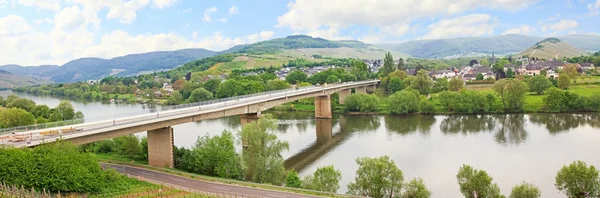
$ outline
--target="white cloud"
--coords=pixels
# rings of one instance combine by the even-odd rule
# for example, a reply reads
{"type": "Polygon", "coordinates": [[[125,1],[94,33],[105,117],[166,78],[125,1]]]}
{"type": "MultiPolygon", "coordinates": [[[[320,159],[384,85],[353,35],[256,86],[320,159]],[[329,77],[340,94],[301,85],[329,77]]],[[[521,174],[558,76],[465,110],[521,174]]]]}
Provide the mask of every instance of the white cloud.
{"type": "Polygon", "coordinates": [[[207,22],[211,22],[212,20],[211,16],[212,16],[213,13],[217,12],[217,8],[216,7],[212,7],[207,9],[204,11],[203,17],[203,21],[207,22]]]}
{"type": "Polygon", "coordinates": [[[169,7],[173,5],[178,0],[153,0],[153,7],[160,9],[169,7]]]}
{"type": "Polygon", "coordinates": [[[86,20],[84,15],[82,11],[77,5],[73,5],[75,6],[65,8],[57,14],[55,15],[54,20],[56,26],[55,27],[62,30],[70,30],[83,27],[86,23],[86,20]]]}
{"type": "Polygon", "coordinates": [[[274,32],[272,31],[261,31],[260,34],[261,39],[263,40],[267,40],[272,38],[274,34],[274,32]]]}
{"type": "Polygon", "coordinates": [[[600,0],[596,0],[595,4],[589,3],[591,4],[587,4],[589,5],[587,6],[590,11],[590,15],[594,16],[600,13],[600,0]]]}
{"type": "Polygon", "coordinates": [[[364,42],[365,43],[369,43],[371,44],[376,43],[380,41],[382,37],[379,35],[366,35],[362,37],[357,40],[364,42]]]}
{"type": "Polygon", "coordinates": [[[130,0],[132,1],[122,2],[112,6],[107,14],[107,18],[111,19],[114,18],[118,18],[121,23],[130,24],[134,22],[136,20],[137,16],[136,12],[139,8],[140,9],[149,3],[149,0],[130,0]]]}
{"type": "Polygon", "coordinates": [[[38,19],[34,20],[34,22],[36,25],[40,25],[44,23],[53,24],[54,22],[54,20],[50,18],[40,18],[42,19],[38,19]]]}
{"type": "Polygon", "coordinates": [[[22,17],[15,15],[10,15],[0,18],[0,37],[15,35],[29,32],[33,29],[32,28],[22,17]]]}
{"type": "Polygon", "coordinates": [[[571,35],[577,34],[577,31],[575,30],[570,31],[568,34],[571,35]]]}
{"type": "Polygon", "coordinates": [[[342,29],[350,25],[361,25],[381,27],[398,24],[401,21],[411,21],[416,19],[442,15],[449,15],[458,13],[483,7],[509,9],[513,10],[533,4],[539,0],[405,0],[401,1],[395,0],[385,0],[371,1],[367,3],[362,0],[334,0],[320,1],[298,0],[288,5],[289,11],[278,18],[277,27],[288,27],[294,30],[317,30],[325,26],[337,29],[342,29]]]}
{"type": "Polygon", "coordinates": [[[340,36],[340,31],[334,28],[330,28],[328,29],[321,29],[307,32],[306,35],[313,36],[311,37],[316,37],[333,40],[349,40],[353,39],[352,37],[348,36],[340,36]]]}
{"type": "Polygon", "coordinates": [[[529,34],[534,32],[538,30],[528,25],[521,25],[520,27],[516,28],[511,28],[504,32],[503,34],[518,34],[529,35],[529,34]]]}
{"type": "Polygon", "coordinates": [[[405,23],[401,23],[401,24],[390,25],[383,27],[382,26],[382,31],[392,35],[399,36],[401,36],[407,33],[410,29],[410,28],[409,24],[405,23]]]}
{"type": "Polygon", "coordinates": [[[233,6],[229,8],[229,15],[231,15],[238,14],[239,12],[239,11],[238,7],[234,6],[233,6]]]}
{"type": "Polygon", "coordinates": [[[227,19],[225,18],[219,18],[218,21],[225,23],[227,22],[227,19]]]}
{"type": "Polygon", "coordinates": [[[542,28],[542,31],[552,30],[557,31],[562,31],[572,29],[578,27],[578,22],[573,20],[564,20],[564,19],[556,23],[544,25],[542,28]]]}
{"type": "Polygon", "coordinates": [[[0,0],[0,8],[2,8],[6,6],[7,4],[8,6],[8,1],[6,0],[0,0]]]}
{"type": "Polygon", "coordinates": [[[57,11],[61,8],[60,0],[19,0],[16,2],[24,6],[33,7],[37,7],[39,11],[40,10],[46,9],[50,10],[57,11]]]}
{"type": "Polygon", "coordinates": [[[494,24],[490,24],[492,17],[486,14],[473,14],[469,15],[453,18],[449,19],[443,19],[434,24],[429,25],[428,28],[429,32],[422,39],[429,39],[448,38],[455,37],[476,36],[480,36],[488,34],[492,34],[494,30],[494,24]]]}

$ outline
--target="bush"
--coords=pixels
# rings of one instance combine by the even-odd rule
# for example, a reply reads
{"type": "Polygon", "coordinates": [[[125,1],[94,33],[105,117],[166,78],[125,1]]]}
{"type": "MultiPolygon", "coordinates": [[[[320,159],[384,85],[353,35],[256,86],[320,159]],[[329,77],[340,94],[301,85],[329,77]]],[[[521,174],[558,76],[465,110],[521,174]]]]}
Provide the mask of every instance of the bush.
{"type": "Polygon", "coordinates": [[[419,103],[419,112],[423,114],[434,114],[435,112],[435,108],[428,99],[422,99],[419,103]]]}
{"type": "Polygon", "coordinates": [[[347,97],[346,96],[345,103],[345,110],[348,111],[352,111],[357,112],[355,111],[364,112],[375,112],[377,109],[380,100],[377,96],[366,94],[361,93],[357,94],[354,94],[347,97]]]}
{"type": "Polygon", "coordinates": [[[468,91],[464,90],[459,93],[447,91],[440,93],[439,98],[441,104],[450,111],[461,113],[478,113],[491,112],[495,111],[495,107],[496,97],[492,94],[485,94],[480,92],[474,91],[468,91]]]}
{"type": "Polygon", "coordinates": [[[405,114],[414,112],[418,110],[418,104],[419,100],[417,95],[411,91],[403,90],[404,91],[397,92],[392,95],[388,98],[388,103],[391,113],[396,114],[405,114]]]}
{"type": "Polygon", "coordinates": [[[125,177],[114,171],[103,171],[97,161],[89,154],[80,152],[78,148],[70,143],[66,142],[57,142],[55,143],[39,146],[32,149],[0,148],[0,178],[9,185],[22,186],[26,188],[46,189],[52,192],[78,192],[97,193],[113,191],[119,191],[127,189],[129,185],[125,177]]]}

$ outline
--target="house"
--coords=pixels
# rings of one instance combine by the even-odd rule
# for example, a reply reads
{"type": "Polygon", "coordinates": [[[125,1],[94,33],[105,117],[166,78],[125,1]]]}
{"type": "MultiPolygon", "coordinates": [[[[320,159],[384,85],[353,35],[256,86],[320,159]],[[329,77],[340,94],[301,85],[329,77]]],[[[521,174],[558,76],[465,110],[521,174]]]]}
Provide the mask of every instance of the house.
{"type": "Polygon", "coordinates": [[[526,66],[525,73],[523,73],[527,75],[534,76],[539,75],[541,70],[544,68],[538,64],[532,64],[534,65],[530,65],[526,66]]]}
{"type": "Polygon", "coordinates": [[[467,81],[471,81],[476,80],[476,76],[477,75],[473,74],[466,73],[465,75],[464,73],[462,77],[465,82],[467,81]]]}
{"type": "Polygon", "coordinates": [[[580,66],[582,70],[594,70],[595,68],[595,66],[591,63],[580,63],[579,66],[580,66]]]}
{"type": "Polygon", "coordinates": [[[163,93],[159,90],[154,92],[155,96],[156,97],[160,97],[158,98],[163,97],[163,93]]]}
{"type": "Polygon", "coordinates": [[[473,68],[469,71],[467,72],[470,74],[474,74],[476,75],[480,73],[484,74],[489,73],[493,72],[492,71],[490,67],[480,66],[476,66],[478,67],[471,67],[473,68]]]}
{"type": "Polygon", "coordinates": [[[484,80],[493,79],[495,79],[495,77],[493,73],[492,72],[488,72],[488,73],[483,74],[484,78],[484,80]]]}
{"type": "Polygon", "coordinates": [[[436,79],[441,78],[451,78],[455,76],[456,76],[456,72],[451,70],[437,70],[435,71],[430,72],[430,73],[431,76],[436,79]]]}
{"type": "Polygon", "coordinates": [[[94,85],[98,83],[98,81],[96,80],[89,80],[86,82],[90,85],[94,85]]]}

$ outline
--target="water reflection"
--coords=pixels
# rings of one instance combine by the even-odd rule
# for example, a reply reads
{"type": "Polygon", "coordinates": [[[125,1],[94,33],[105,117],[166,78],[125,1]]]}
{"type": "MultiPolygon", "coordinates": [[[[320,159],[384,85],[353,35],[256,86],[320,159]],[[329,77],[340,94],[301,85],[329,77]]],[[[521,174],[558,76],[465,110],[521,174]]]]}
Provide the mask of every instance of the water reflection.
{"type": "Polygon", "coordinates": [[[495,123],[492,115],[449,115],[444,118],[440,124],[440,129],[442,133],[451,134],[456,134],[460,133],[461,134],[466,135],[470,133],[477,133],[487,131],[492,131],[495,123]]]}
{"type": "Polygon", "coordinates": [[[567,132],[570,130],[578,128],[587,125],[594,128],[600,128],[600,114],[529,114],[529,120],[530,122],[538,125],[543,126],[547,129],[549,133],[555,135],[561,133],[567,132]]]}
{"type": "Polygon", "coordinates": [[[363,115],[346,115],[344,116],[340,116],[339,120],[341,128],[343,129],[343,132],[365,132],[377,130],[379,127],[380,129],[381,121],[381,116],[363,115]]]}
{"type": "Polygon", "coordinates": [[[523,142],[527,138],[528,134],[524,127],[526,120],[524,114],[506,114],[502,115],[494,115],[496,122],[498,128],[496,133],[495,138],[497,142],[503,145],[507,145],[507,143],[514,144],[519,144],[523,142]]]}
{"type": "Polygon", "coordinates": [[[403,135],[407,135],[414,132],[418,132],[424,135],[428,135],[430,133],[432,125],[436,122],[436,118],[434,116],[426,115],[412,115],[408,116],[384,116],[385,127],[388,131],[396,133],[403,135]]]}

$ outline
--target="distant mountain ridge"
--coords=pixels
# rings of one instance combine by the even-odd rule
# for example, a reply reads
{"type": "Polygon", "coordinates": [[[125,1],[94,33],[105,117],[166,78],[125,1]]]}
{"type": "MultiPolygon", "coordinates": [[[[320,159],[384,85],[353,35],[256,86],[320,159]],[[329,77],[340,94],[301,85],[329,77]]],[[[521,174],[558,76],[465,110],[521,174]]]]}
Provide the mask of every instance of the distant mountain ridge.
{"type": "Polygon", "coordinates": [[[329,40],[321,38],[313,37],[305,35],[293,35],[282,38],[278,38],[259,42],[241,47],[237,50],[232,50],[232,52],[240,53],[261,54],[281,52],[281,50],[291,49],[312,48],[339,48],[343,47],[358,48],[366,48],[372,45],[358,41],[350,40],[352,41],[345,40],[339,41],[329,40]]]}
{"type": "Polygon", "coordinates": [[[51,80],[55,82],[62,82],[83,81],[93,79],[97,80],[110,75],[121,76],[129,76],[136,75],[143,72],[148,72],[173,69],[177,66],[202,58],[212,56],[217,52],[197,48],[199,49],[186,49],[171,51],[161,51],[127,55],[110,59],[92,58],[82,58],[71,61],[61,66],[41,66],[33,67],[31,66],[25,67],[17,65],[8,65],[0,66],[0,69],[24,76],[32,76],[51,80]]]}
{"type": "MultiPolygon", "coordinates": [[[[490,53],[501,54],[518,53],[528,48],[544,38],[538,37],[514,34],[508,34],[506,35],[483,37],[472,37],[460,38],[410,41],[398,44],[380,44],[379,46],[385,47],[402,52],[414,57],[425,58],[440,58],[454,56],[480,54],[492,54],[490,53]]],[[[557,38],[577,48],[585,50],[600,51],[600,36],[590,35],[566,35],[557,38]]]]}

